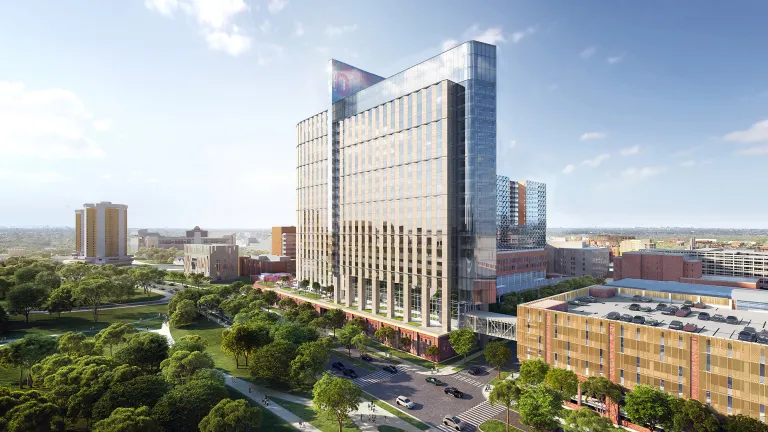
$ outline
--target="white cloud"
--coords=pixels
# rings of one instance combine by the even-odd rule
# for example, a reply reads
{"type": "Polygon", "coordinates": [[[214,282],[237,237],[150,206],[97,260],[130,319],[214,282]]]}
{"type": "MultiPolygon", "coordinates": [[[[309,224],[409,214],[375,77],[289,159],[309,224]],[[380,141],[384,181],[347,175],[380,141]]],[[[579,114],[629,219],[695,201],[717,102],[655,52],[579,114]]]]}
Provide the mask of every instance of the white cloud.
{"type": "Polygon", "coordinates": [[[305,33],[304,26],[303,28],[303,23],[299,21],[297,21],[295,25],[295,30],[294,32],[295,36],[300,37],[304,35],[305,33]]]}
{"type": "Polygon", "coordinates": [[[622,55],[610,57],[609,57],[605,60],[610,64],[616,64],[622,61],[624,57],[624,54],[622,54],[622,55]]]}
{"type": "Polygon", "coordinates": [[[231,32],[219,31],[212,32],[206,35],[206,41],[211,49],[225,52],[231,56],[235,57],[249,50],[251,45],[251,38],[240,33],[239,29],[234,25],[231,32]]]}
{"type": "Polygon", "coordinates": [[[531,26],[523,30],[514,32],[512,35],[512,40],[515,44],[516,43],[520,42],[524,38],[534,34],[537,30],[537,28],[535,27],[531,26]]]}
{"type": "Polygon", "coordinates": [[[624,170],[621,174],[622,177],[633,180],[649,178],[657,175],[665,171],[667,167],[659,166],[650,166],[639,168],[631,167],[624,170]]]}
{"type": "Polygon", "coordinates": [[[446,51],[458,45],[460,43],[456,40],[454,39],[451,39],[443,41],[442,46],[442,51],[446,51]]]}
{"type": "Polygon", "coordinates": [[[99,177],[103,180],[111,180],[113,177],[114,176],[110,173],[106,173],[104,174],[103,174],[99,177]]]}
{"type": "Polygon", "coordinates": [[[607,137],[607,133],[603,132],[589,132],[582,134],[580,137],[580,141],[584,141],[597,140],[603,139],[607,137]]]}
{"type": "Polygon", "coordinates": [[[232,56],[237,56],[248,50],[251,45],[251,38],[237,27],[233,22],[236,16],[249,10],[248,5],[242,0],[145,0],[145,7],[150,10],[172,18],[178,13],[193,17],[201,29],[210,49],[225,52],[232,56]]]}
{"type": "Polygon", "coordinates": [[[348,33],[354,32],[358,27],[356,23],[351,25],[331,26],[332,25],[327,26],[325,30],[325,34],[329,36],[339,36],[348,33]]]}
{"type": "Polygon", "coordinates": [[[494,45],[498,44],[500,42],[506,42],[506,39],[500,27],[495,27],[489,28],[483,31],[480,31],[478,26],[475,25],[466,32],[470,34],[469,35],[468,40],[475,40],[486,43],[494,45]]]}
{"type": "Polygon", "coordinates": [[[272,26],[269,20],[267,19],[265,19],[259,26],[260,30],[265,34],[270,32],[272,28],[272,26]]]}
{"type": "Polygon", "coordinates": [[[104,150],[94,141],[87,136],[94,128],[92,114],[86,110],[83,103],[75,93],[61,89],[28,90],[22,82],[0,82],[0,151],[1,159],[7,159],[12,156],[19,156],[49,159],[84,158],[102,158],[105,154],[104,150]]]}
{"type": "Polygon", "coordinates": [[[514,149],[517,145],[517,141],[514,139],[513,138],[510,142],[510,146],[509,147],[510,149],[514,149]]]}
{"type": "Polygon", "coordinates": [[[687,161],[683,161],[678,164],[682,167],[686,167],[686,168],[695,166],[696,165],[696,161],[692,160],[685,160],[687,161]]]}
{"type": "Polygon", "coordinates": [[[69,180],[68,177],[54,171],[41,171],[33,172],[25,170],[14,170],[0,169],[0,179],[8,180],[14,184],[40,184],[61,183],[69,180]]]}
{"type": "Polygon", "coordinates": [[[271,0],[268,4],[268,8],[269,12],[275,14],[280,12],[288,4],[288,0],[271,0]]]}
{"type": "Polygon", "coordinates": [[[94,120],[92,123],[93,128],[97,130],[98,131],[108,131],[112,126],[112,119],[108,118],[103,118],[105,119],[94,120]]]}
{"type": "Polygon", "coordinates": [[[575,165],[571,164],[567,165],[566,165],[561,172],[564,174],[571,174],[575,169],[576,168],[575,165]]]}
{"type": "Polygon", "coordinates": [[[580,57],[587,59],[593,56],[596,52],[596,47],[592,46],[585,49],[580,53],[580,57]]]}
{"type": "Polygon", "coordinates": [[[634,146],[625,148],[620,150],[620,154],[623,156],[629,156],[638,154],[640,152],[640,148],[639,144],[634,146]]]}
{"type": "Polygon", "coordinates": [[[731,132],[722,138],[726,141],[744,143],[750,143],[768,141],[768,119],[766,119],[753,124],[752,126],[745,130],[731,132]]]}
{"type": "Polygon", "coordinates": [[[768,145],[763,145],[759,146],[756,146],[741,150],[740,150],[735,153],[742,155],[768,155],[768,145]]]}
{"type": "Polygon", "coordinates": [[[601,163],[610,158],[610,155],[606,153],[603,153],[591,159],[588,159],[581,162],[581,166],[595,167],[599,166],[601,163]]]}

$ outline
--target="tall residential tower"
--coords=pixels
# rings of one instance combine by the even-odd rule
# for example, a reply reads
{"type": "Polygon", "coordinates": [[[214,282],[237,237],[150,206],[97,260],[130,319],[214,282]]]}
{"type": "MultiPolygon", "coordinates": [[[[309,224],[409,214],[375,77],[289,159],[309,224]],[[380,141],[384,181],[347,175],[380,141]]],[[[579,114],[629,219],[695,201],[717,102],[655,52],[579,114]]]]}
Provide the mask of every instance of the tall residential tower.
{"type": "Polygon", "coordinates": [[[104,201],[94,204],[84,204],[83,209],[75,210],[75,245],[74,260],[92,264],[130,265],[133,257],[127,254],[127,206],[104,201]]]}

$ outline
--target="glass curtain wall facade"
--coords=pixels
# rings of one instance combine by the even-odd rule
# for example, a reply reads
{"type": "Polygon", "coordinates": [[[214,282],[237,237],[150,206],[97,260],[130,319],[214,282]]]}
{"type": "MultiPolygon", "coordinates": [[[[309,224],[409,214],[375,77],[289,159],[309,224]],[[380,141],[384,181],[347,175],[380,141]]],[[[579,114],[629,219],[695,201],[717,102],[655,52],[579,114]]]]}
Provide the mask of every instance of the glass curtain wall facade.
{"type": "Polygon", "coordinates": [[[497,176],[497,247],[501,250],[515,250],[538,249],[544,248],[546,244],[546,184],[529,180],[517,181],[511,180],[505,176],[497,176]]]}
{"type": "MultiPolygon", "coordinates": [[[[495,47],[472,40],[393,76],[333,102],[329,110],[299,124],[298,209],[298,278],[334,286],[335,302],[427,326],[440,326],[445,332],[457,324],[463,312],[495,300],[496,228],[496,122],[495,47]]],[[[332,89],[346,88],[333,80],[332,89]]],[[[338,62],[331,61],[332,72],[338,62]]]]}

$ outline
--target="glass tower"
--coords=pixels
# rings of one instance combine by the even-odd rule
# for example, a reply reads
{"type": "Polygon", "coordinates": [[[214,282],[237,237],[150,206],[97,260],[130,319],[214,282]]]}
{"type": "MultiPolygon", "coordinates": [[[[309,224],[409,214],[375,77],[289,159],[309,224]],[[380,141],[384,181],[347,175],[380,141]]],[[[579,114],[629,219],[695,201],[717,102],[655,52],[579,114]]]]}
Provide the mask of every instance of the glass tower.
{"type": "Polygon", "coordinates": [[[447,331],[456,326],[464,312],[495,300],[496,266],[496,47],[472,40],[386,79],[331,59],[331,102],[328,110],[297,124],[297,256],[297,278],[334,286],[334,301],[363,310],[447,331]]]}
{"type": "Polygon", "coordinates": [[[546,183],[525,180],[519,181],[511,180],[505,176],[497,176],[497,202],[496,206],[497,228],[497,246],[499,250],[512,250],[543,249],[546,244],[546,183]]]}

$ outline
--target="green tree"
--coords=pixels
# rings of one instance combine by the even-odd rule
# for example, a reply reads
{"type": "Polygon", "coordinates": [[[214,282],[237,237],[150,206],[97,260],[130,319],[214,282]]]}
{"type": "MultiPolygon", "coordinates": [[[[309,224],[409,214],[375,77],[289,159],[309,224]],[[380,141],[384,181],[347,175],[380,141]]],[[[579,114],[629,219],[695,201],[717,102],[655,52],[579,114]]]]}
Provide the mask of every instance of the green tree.
{"type": "Polygon", "coordinates": [[[58,274],[64,279],[72,282],[77,283],[84,278],[90,273],[91,267],[83,263],[73,263],[65,265],[58,270],[58,274]]]}
{"type": "Polygon", "coordinates": [[[258,408],[252,407],[244,400],[223,399],[215,406],[211,410],[202,420],[199,425],[200,432],[245,432],[258,430],[261,424],[262,418],[261,412],[258,408]]]}
{"type": "Polygon", "coordinates": [[[506,431],[509,432],[510,420],[509,415],[511,407],[517,403],[521,395],[521,391],[514,380],[504,380],[495,385],[489,395],[489,400],[490,404],[503,406],[506,410],[506,431]]]}
{"type": "Polygon", "coordinates": [[[37,275],[41,270],[39,268],[32,266],[25,267],[18,268],[14,273],[14,280],[17,285],[22,284],[33,283],[37,275]]]}
{"type": "Polygon", "coordinates": [[[13,285],[13,283],[8,280],[8,279],[4,277],[0,277],[0,300],[4,300],[6,297],[7,293],[13,285]]]}
{"type": "Polygon", "coordinates": [[[125,299],[134,295],[135,289],[135,282],[130,275],[126,274],[121,274],[111,278],[113,285],[112,297],[119,303],[120,303],[125,299]]]}
{"type": "Polygon", "coordinates": [[[271,331],[272,338],[275,340],[283,340],[288,341],[298,346],[306,342],[314,341],[318,339],[317,331],[313,328],[307,325],[302,325],[292,322],[286,322],[284,321],[278,325],[272,326],[271,331]]]}
{"type": "Polygon", "coordinates": [[[241,356],[245,358],[245,366],[248,367],[248,361],[250,354],[259,348],[272,342],[272,338],[269,332],[269,328],[262,324],[245,325],[243,324],[236,324],[228,329],[225,329],[222,334],[222,343],[221,347],[224,352],[234,356],[236,361],[236,367],[240,366],[239,360],[241,356]]]}
{"type": "Polygon", "coordinates": [[[359,333],[359,334],[353,337],[351,341],[352,345],[359,351],[360,355],[365,354],[368,350],[369,344],[370,342],[368,336],[363,333],[359,333]]]}
{"type": "Polygon", "coordinates": [[[156,419],[162,428],[167,431],[195,431],[202,420],[216,404],[228,395],[226,388],[222,384],[207,380],[193,380],[188,383],[174,387],[159,400],[152,411],[152,417],[156,419]]]}
{"type": "Polygon", "coordinates": [[[0,366],[7,368],[19,367],[19,375],[18,386],[20,390],[23,386],[23,373],[25,369],[29,370],[38,362],[56,351],[57,345],[57,340],[51,337],[38,334],[29,334],[23,338],[5,345],[0,350],[0,366]]]}
{"type": "Polygon", "coordinates": [[[313,292],[318,293],[319,292],[321,287],[319,283],[315,281],[316,282],[312,282],[311,287],[312,285],[312,290],[313,292]]]}
{"type": "Polygon", "coordinates": [[[202,369],[210,369],[214,367],[214,363],[212,358],[209,353],[198,351],[175,351],[172,356],[162,361],[160,365],[163,377],[169,382],[173,384],[181,384],[185,383],[197,372],[202,369]]]}
{"type": "Polygon", "coordinates": [[[325,365],[330,359],[330,340],[326,338],[317,341],[305,343],[299,346],[295,357],[291,362],[290,374],[293,387],[298,389],[311,388],[316,381],[316,377],[325,369],[325,365]]]}
{"type": "Polygon", "coordinates": [[[279,301],[279,297],[274,291],[268,290],[263,293],[263,300],[268,303],[267,304],[271,306],[278,302],[279,301]]]}
{"type": "Polygon", "coordinates": [[[187,275],[187,277],[190,282],[198,288],[203,281],[205,277],[205,275],[201,273],[191,273],[187,275]]]}
{"type": "Polygon", "coordinates": [[[310,281],[307,279],[305,279],[299,282],[299,286],[303,289],[305,289],[310,285],[310,281]]]}
{"type": "Polygon", "coordinates": [[[118,408],[139,408],[143,406],[154,407],[161,397],[169,391],[173,387],[166,380],[159,376],[153,375],[146,375],[137,377],[127,381],[116,383],[110,387],[107,391],[95,404],[93,410],[93,416],[97,419],[103,419],[109,417],[112,412],[118,408]]]}
{"type": "Polygon", "coordinates": [[[68,312],[72,310],[74,306],[74,300],[72,296],[72,289],[71,284],[68,282],[51,292],[48,297],[45,306],[49,313],[57,313],[60,319],[61,312],[68,312]]]}
{"type": "Polygon", "coordinates": [[[160,279],[158,270],[151,266],[142,265],[134,268],[129,271],[129,275],[136,285],[142,288],[145,295],[150,295],[150,287],[155,281],[160,279]]]}
{"type": "Polygon", "coordinates": [[[645,426],[652,430],[657,426],[663,425],[668,427],[672,422],[672,400],[671,396],[652,387],[647,385],[637,385],[632,391],[626,394],[625,399],[625,404],[623,408],[627,415],[634,423],[645,426]]]}
{"type": "Polygon", "coordinates": [[[127,323],[116,322],[96,334],[95,339],[100,343],[109,347],[110,356],[113,356],[113,347],[119,345],[124,342],[127,336],[136,332],[136,329],[131,324],[127,323]]]}
{"type": "Polygon", "coordinates": [[[101,355],[103,351],[103,346],[95,339],[89,339],[84,333],[66,332],[58,338],[58,351],[63,354],[67,354],[75,357],[79,357],[89,355],[101,355]]]}
{"type": "Polygon", "coordinates": [[[362,400],[362,390],[351,381],[343,378],[337,378],[327,373],[314,385],[313,392],[313,404],[317,409],[338,422],[338,431],[342,432],[344,421],[348,419],[350,414],[357,409],[362,400]]]}
{"type": "Polygon", "coordinates": [[[150,408],[143,406],[139,408],[116,408],[109,417],[94,424],[93,432],[162,432],[162,430],[155,420],[151,416],[150,408]]]}
{"type": "Polygon", "coordinates": [[[748,416],[740,414],[736,415],[731,415],[726,418],[724,424],[724,428],[726,432],[768,432],[768,425],[758,420],[748,416]]]}
{"type": "Polygon", "coordinates": [[[7,432],[20,432],[37,431],[42,432],[64,430],[64,422],[60,415],[60,411],[59,407],[52,403],[35,400],[31,400],[15,407],[5,414],[5,418],[8,419],[7,428],[7,432]]]}
{"type": "Polygon", "coordinates": [[[449,335],[449,339],[451,346],[458,355],[462,355],[464,358],[464,362],[466,362],[467,355],[474,347],[477,341],[476,336],[473,330],[469,328],[463,328],[452,331],[449,335]]]}
{"type": "Polygon", "coordinates": [[[48,292],[57,289],[61,284],[61,278],[57,274],[52,271],[45,270],[47,271],[42,271],[37,274],[34,279],[34,285],[38,287],[43,288],[48,292]]]}
{"type": "Polygon", "coordinates": [[[278,301],[278,305],[280,309],[287,310],[293,309],[297,307],[297,306],[296,302],[291,298],[287,297],[278,301]]]}
{"type": "Polygon", "coordinates": [[[348,355],[351,355],[352,340],[358,335],[362,334],[360,328],[353,324],[347,324],[344,328],[343,327],[337,336],[338,343],[348,349],[348,355]]]}
{"type": "Polygon", "coordinates": [[[561,394],[563,400],[568,400],[577,394],[578,390],[578,377],[574,372],[560,368],[551,368],[546,374],[544,382],[547,386],[561,394]]]}
{"type": "Polygon", "coordinates": [[[334,336],[337,329],[341,329],[344,325],[346,319],[346,315],[344,311],[340,309],[332,309],[327,312],[324,316],[329,322],[329,328],[332,329],[334,336]]]}
{"type": "Polygon", "coordinates": [[[531,359],[522,361],[520,369],[520,381],[525,386],[534,386],[542,383],[544,380],[550,368],[550,366],[544,361],[540,359],[531,359]]]}
{"type": "Polygon", "coordinates": [[[618,430],[614,426],[609,418],[600,416],[598,413],[588,408],[582,408],[584,409],[568,410],[565,420],[565,428],[567,432],[609,432],[618,430]]]}
{"type": "Polygon", "coordinates": [[[191,300],[196,304],[205,293],[203,290],[195,288],[189,288],[182,291],[176,292],[171,300],[168,305],[168,314],[172,316],[178,306],[182,301],[187,300],[191,300]]]}
{"type": "Polygon", "coordinates": [[[591,376],[585,381],[581,383],[582,395],[594,398],[600,401],[603,407],[605,408],[608,400],[614,403],[620,403],[622,396],[622,390],[620,386],[604,377],[600,376],[591,376]]]}
{"type": "Polygon", "coordinates": [[[155,372],[159,370],[161,362],[167,358],[169,349],[168,340],[165,336],[155,333],[146,332],[136,334],[115,353],[114,357],[118,362],[135,366],[149,372],[155,372]]]}
{"type": "Polygon", "coordinates": [[[37,287],[30,283],[24,283],[10,288],[6,296],[9,312],[12,314],[23,314],[25,317],[25,322],[29,323],[29,315],[31,311],[41,308],[46,300],[47,294],[45,288],[37,287]]]}
{"type": "Polygon", "coordinates": [[[440,353],[438,346],[433,344],[433,345],[428,346],[425,351],[425,355],[429,357],[433,361],[434,365],[432,366],[436,366],[437,359],[440,353]]]}
{"type": "Polygon", "coordinates": [[[296,345],[288,341],[277,339],[271,343],[260,348],[253,353],[252,360],[250,368],[251,374],[254,378],[264,380],[271,384],[285,384],[290,379],[291,363],[296,356],[296,345]]]}
{"type": "Polygon", "coordinates": [[[228,316],[233,317],[238,313],[248,307],[252,300],[252,299],[246,296],[237,296],[233,298],[227,299],[222,301],[219,306],[228,316]]]}
{"type": "Polygon", "coordinates": [[[678,432],[717,432],[721,429],[718,419],[709,407],[694,399],[675,399],[673,405],[673,422],[674,430],[678,432]]]}
{"type": "Polygon", "coordinates": [[[200,308],[209,311],[213,311],[219,308],[222,301],[222,299],[219,295],[215,294],[210,294],[203,296],[198,300],[197,305],[200,308]]]}
{"type": "Polygon", "coordinates": [[[92,309],[94,322],[98,322],[99,310],[104,301],[110,296],[114,288],[113,282],[109,279],[98,276],[87,277],[73,287],[73,298],[79,303],[92,309]]]}
{"type": "Polygon", "coordinates": [[[557,418],[561,416],[562,410],[562,400],[559,393],[545,386],[535,386],[521,393],[518,404],[518,411],[520,415],[520,421],[538,431],[546,431],[551,430],[559,425],[557,418]]]}
{"type": "Polygon", "coordinates": [[[402,350],[406,351],[410,351],[411,346],[413,342],[413,340],[407,335],[402,335],[404,336],[400,338],[400,346],[402,350]]]}
{"type": "Polygon", "coordinates": [[[191,300],[182,300],[177,306],[175,312],[171,316],[170,323],[174,328],[178,328],[191,325],[194,321],[197,315],[197,308],[195,302],[191,300]]]}
{"type": "Polygon", "coordinates": [[[9,318],[7,313],[3,307],[4,306],[0,305],[0,334],[4,334],[7,331],[8,327],[9,318]]]}
{"type": "Polygon", "coordinates": [[[169,356],[171,356],[177,351],[199,351],[204,352],[208,345],[207,341],[200,336],[195,334],[190,334],[175,340],[174,344],[170,347],[169,352],[169,356]]]}
{"type": "Polygon", "coordinates": [[[501,371],[503,366],[510,361],[512,354],[511,350],[505,343],[497,341],[487,343],[484,352],[484,356],[489,364],[497,368],[498,373],[496,378],[501,379],[501,371]]]}
{"type": "Polygon", "coordinates": [[[374,332],[374,337],[385,342],[386,343],[391,344],[397,333],[395,329],[391,327],[383,326],[374,332]]]}

